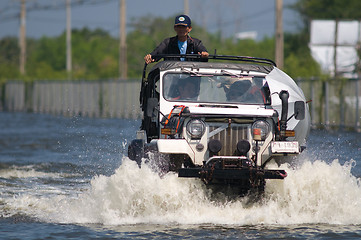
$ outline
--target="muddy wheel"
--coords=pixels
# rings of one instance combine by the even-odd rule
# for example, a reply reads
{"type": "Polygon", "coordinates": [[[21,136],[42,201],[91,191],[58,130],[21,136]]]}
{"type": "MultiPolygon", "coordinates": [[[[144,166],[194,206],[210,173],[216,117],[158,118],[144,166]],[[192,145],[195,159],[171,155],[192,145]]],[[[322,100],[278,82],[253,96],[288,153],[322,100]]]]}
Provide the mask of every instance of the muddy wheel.
{"type": "Polygon", "coordinates": [[[128,157],[132,160],[136,161],[140,167],[142,159],[144,156],[144,140],[139,139],[135,139],[134,138],[128,147],[128,157]]]}

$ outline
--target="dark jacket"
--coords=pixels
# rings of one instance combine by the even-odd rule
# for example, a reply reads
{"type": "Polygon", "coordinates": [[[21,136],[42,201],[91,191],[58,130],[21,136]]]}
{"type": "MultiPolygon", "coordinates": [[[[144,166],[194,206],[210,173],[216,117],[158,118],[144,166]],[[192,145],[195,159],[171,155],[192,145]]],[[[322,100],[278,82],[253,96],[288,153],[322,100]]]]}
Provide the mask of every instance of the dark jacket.
{"type": "MultiPolygon", "coordinates": [[[[162,41],[154,50],[154,51],[150,53],[153,56],[159,54],[180,54],[180,51],[178,47],[178,38],[176,35],[175,37],[167,38],[162,41]]],[[[207,51],[201,40],[188,36],[187,39],[187,47],[186,54],[197,54],[204,51],[207,52],[207,51]]],[[[168,58],[167,60],[175,60],[174,58],[172,59],[168,58]]],[[[158,58],[154,60],[158,61],[160,59],[158,58]]]]}

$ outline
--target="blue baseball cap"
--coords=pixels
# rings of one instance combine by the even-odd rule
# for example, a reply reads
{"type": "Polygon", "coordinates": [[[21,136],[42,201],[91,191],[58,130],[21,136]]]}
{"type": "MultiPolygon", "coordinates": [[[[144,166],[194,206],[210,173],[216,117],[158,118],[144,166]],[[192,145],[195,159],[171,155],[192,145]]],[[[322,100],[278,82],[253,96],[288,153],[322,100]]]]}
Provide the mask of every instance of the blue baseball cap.
{"type": "Polygon", "coordinates": [[[191,18],[190,20],[189,16],[185,15],[180,15],[175,18],[175,22],[174,26],[183,25],[181,26],[191,27],[191,18]]]}

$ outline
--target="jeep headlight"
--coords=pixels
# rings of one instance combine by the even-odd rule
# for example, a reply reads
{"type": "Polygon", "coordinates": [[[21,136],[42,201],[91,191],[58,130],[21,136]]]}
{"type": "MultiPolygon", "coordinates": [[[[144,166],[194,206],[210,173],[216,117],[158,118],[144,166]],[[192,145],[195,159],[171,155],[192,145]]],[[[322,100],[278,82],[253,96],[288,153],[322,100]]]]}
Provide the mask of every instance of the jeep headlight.
{"type": "Polygon", "coordinates": [[[259,140],[264,141],[267,137],[270,131],[270,126],[268,122],[264,120],[258,120],[254,122],[252,126],[253,139],[255,140],[259,140]]]}
{"type": "Polygon", "coordinates": [[[191,137],[191,138],[196,139],[200,139],[203,135],[205,131],[206,127],[204,121],[203,121],[199,119],[191,119],[187,124],[186,128],[187,132],[191,137]]]}

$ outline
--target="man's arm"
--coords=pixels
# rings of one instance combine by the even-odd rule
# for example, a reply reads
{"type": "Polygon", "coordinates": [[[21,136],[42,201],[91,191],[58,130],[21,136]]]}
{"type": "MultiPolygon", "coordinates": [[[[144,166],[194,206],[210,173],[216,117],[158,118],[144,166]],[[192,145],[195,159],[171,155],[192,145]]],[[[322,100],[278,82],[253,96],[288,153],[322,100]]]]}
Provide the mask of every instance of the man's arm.
{"type": "Polygon", "coordinates": [[[159,54],[164,54],[168,51],[167,50],[169,43],[169,38],[165,39],[151,52],[152,53],[146,55],[144,58],[145,62],[148,64],[155,61],[159,61],[161,59],[153,59],[152,55],[153,56],[159,54]]]}
{"type": "Polygon", "coordinates": [[[209,54],[206,48],[203,44],[201,40],[197,39],[193,39],[195,40],[195,51],[199,54],[200,54],[202,58],[208,58],[209,54]]]}
{"type": "Polygon", "coordinates": [[[202,52],[197,53],[200,54],[202,58],[208,58],[209,54],[208,52],[204,51],[202,52]]]}

